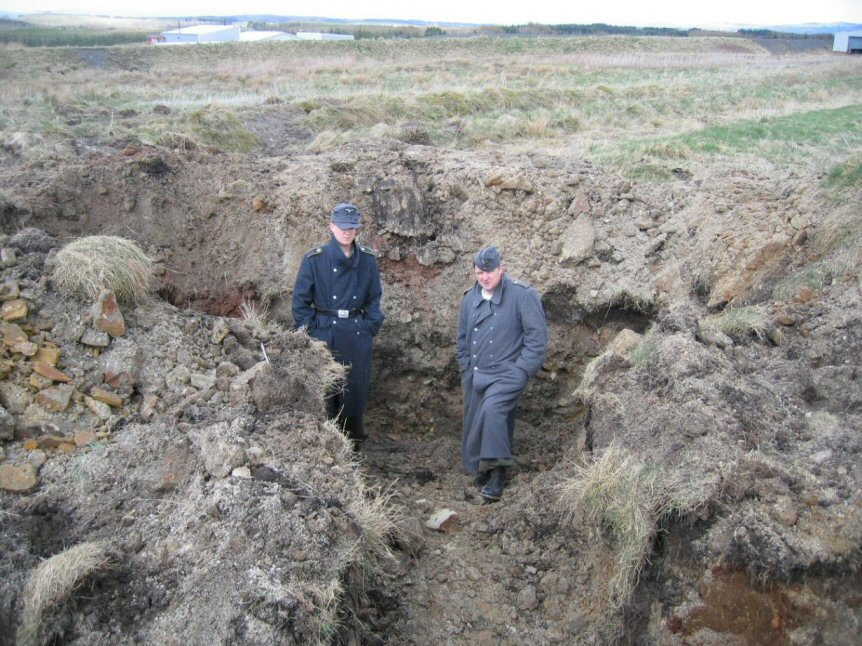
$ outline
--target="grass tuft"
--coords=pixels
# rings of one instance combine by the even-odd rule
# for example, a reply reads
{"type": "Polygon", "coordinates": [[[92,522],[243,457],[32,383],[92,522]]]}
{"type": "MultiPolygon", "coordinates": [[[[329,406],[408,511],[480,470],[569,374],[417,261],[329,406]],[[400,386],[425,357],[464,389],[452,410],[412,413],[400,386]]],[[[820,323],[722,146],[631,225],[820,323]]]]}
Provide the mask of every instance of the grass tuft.
{"type": "Polygon", "coordinates": [[[96,299],[103,289],[112,290],[120,302],[131,303],[137,302],[149,291],[153,273],[153,262],[134,242],[117,236],[89,236],[71,242],[57,253],[53,275],[53,280],[58,289],[65,294],[96,299]]]}
{"type": "Polygon", "coordinates": [[[17,643],[23,646],[34,646],[40,643],[40,632],[43,618],[46,612],[64,601],[91,575],[111,568],[112,564],[107,545],[101,542],[88,542],[65,550],[42,562],[30,575],[23,592],[24,602],[22,617],[17,636],[17,643]]]}
{"type": "Polygon", "coordinates": [[[754,305],[735,308],[727,308],[712,321],[722,332],[738,342],[744,342],[753,338],[761,343],[765,341],[774,327],[770,321],[765,307],[761,305],[754,305]]]}
{"type": "Polygon", "coordinates": [[[686,512],[702,504],[702,493],[694,486],[687,486],[657,466],[643,464],[629,451],[615,442],[602,451],[602,455],[586,466],[576,466],[576,474],[559,485],[559,504],[565,521],[574,527],[591,529],[591,538],[596,542],[606,542],[613,551],[616,565],[608,575],[608,605],[617,610],[626,604],[637,584],[643,568],[647,562],[661,520],[674,513],[686,512]]]}

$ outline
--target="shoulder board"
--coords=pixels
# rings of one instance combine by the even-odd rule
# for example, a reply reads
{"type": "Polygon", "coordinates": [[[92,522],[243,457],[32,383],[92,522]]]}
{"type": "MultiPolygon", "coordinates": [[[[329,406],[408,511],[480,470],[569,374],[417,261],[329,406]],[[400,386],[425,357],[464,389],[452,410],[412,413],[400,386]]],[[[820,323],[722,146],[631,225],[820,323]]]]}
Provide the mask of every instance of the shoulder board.
{"type": "Polygon", "coordinates": [[[529,289],[532,286],[520,280],[510,278],[509,282],[514,285],[516,285],[520,287],[529,289]]]}
{"type": "Polygon", "coordinates": [[[359,248],[361,252],[377,257],[380,256],[378,252],[372,248],[362,245],[358,245],[358,249],[359,248]]]}
{"type": "Polygon", "coordinates": [[[318,246],[306,252],[304,255],[306,258],[318,255],[323,253],[324,249],[324,247],[322,246],[318,246]]]}

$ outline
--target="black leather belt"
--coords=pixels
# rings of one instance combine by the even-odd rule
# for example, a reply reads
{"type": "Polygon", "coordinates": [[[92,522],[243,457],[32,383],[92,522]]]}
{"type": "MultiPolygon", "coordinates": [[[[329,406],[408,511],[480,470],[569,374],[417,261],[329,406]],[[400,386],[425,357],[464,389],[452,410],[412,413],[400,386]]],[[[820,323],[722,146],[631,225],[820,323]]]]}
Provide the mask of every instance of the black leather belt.
{"type": "Polygon", "coordinates": [[[364,313],[364,308],[349,309],[329,309],[314,307],[316,313],[339,318],[352,318],[364,313]]]}

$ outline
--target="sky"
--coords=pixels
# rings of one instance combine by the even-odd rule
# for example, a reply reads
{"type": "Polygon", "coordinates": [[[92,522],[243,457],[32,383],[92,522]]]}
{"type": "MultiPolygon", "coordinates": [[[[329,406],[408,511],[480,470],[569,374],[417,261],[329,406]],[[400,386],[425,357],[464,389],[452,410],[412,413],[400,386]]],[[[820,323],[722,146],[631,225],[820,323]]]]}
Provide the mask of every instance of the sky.
{"type": "Polygon", "coordinates": [[[726,25],[755,26],[845,22],[862,23],[862,0],[589,0],[531,0],[520,2],[506,2],[502,0],[433,0],[429,2],[409,2],[402,0],[144,0],[0,0],[0,12],[34,13],[46,11],[61,13],[142,17],[155,16],[169,17],[207,15],[268,14],[357,19],[391,19],[498,24],[524,24],[530,22],[549,24],[576,23],[580,24],[601,23],[632,26],[707,27],[726,25]]]}

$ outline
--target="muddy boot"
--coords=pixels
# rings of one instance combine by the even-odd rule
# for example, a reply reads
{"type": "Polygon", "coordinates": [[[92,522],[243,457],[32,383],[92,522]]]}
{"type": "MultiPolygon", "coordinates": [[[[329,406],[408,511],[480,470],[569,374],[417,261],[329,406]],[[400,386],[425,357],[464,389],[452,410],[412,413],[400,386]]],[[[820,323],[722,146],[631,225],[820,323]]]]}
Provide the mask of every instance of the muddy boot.
{"type": "Polygon", "coordinates": [[[478,474],[474,479],[474,483],[476,487],[481,488],[485,486],[490,478],[493,469],[488,469],[478,474]]]}
{"type": "Polygon", "coordinates": [[[498,467],[491,470],[486,485],[481,489],[480,493],[485,502],[492,503],[500,500],[504,488],[505,476],[505,471],[503,467],[498,467]]]}

